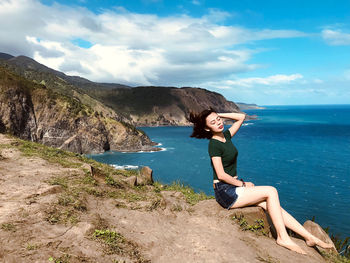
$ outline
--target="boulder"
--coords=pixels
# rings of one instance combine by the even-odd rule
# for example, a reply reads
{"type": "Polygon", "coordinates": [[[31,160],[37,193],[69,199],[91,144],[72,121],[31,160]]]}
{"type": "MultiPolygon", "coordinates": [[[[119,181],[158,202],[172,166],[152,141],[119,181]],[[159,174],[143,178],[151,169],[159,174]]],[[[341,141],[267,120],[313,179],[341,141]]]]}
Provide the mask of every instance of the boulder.
{"type": "Polygon", "coordinates": [[[81,167],[83,170],[83,171],[87,173],[87,175],[94,176],[94,170],[95,168],[89,164],[85,163],[83,163],[81,167]]]}
{"type": "Polygon", "coordinates": [[[151,168],[147,166],[145,166],[141,168],[140,173],[137,177],[137,185],[146,185],[153,184],[153,179],[152,174],[153,172],[151,168]]]}
{"type": "Polygon", "coordinates": [[[323,249],[319,247],[316,247],[321,251],[330,253],[329,252],[339,253],[336,251],[334,244],[328,234],[323,230],[321,226],[314,222],[310,220],[307,220],[303,225],[306,230],[316,237],[325,242],[333,245],[333,248],[331,249],[323,249]]]}
{"type": "Polygon", "coordinates": [[[133,187],[137,185],[137,177],[135,176],[131,176],[123,180],[125,182],[130,186],[133,187]]]}

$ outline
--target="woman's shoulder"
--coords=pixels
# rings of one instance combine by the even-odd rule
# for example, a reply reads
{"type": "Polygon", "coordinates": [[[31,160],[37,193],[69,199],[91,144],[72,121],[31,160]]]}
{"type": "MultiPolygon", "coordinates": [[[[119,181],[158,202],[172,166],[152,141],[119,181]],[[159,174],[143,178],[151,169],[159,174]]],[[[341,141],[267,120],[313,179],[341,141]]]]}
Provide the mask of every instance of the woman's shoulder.
{"type": "Polygon", "coordinates": [[[225,130],[223,133],[225,138],[230,140],[231,138],[232,137],[229,129],[225,130]]]}

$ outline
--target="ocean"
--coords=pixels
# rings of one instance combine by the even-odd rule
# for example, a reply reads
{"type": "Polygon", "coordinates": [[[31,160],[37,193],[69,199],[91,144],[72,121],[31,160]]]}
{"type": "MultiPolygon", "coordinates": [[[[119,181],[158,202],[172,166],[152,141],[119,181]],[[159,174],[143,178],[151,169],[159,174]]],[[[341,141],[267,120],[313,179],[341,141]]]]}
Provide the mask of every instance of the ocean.
{"type": "MultiPolygon", "coordinates": [[[[329,232],[342,238],[350,236],[350,105],[313,105],[311,106],[268,106],[262,110],[246,110],[249,115],[257,114],[259,119],[246,121],[237,134],[232,139],[239,152],[238,159],[238,175],[246,181],[251,181],[256,185],[271,185],[277,188],[280,196],[281,205],[295,217],[301,223],[313,217],[323,227],[329,227],[329,232]]],[[[178,181],[210,195],[214,194],[212,188],[212,171],[209,157],[207,152],[208,140],[190,138],[192,127],[141,127],[150,137],[153,141],[158,142],[163,151],[156,152],[127,153],[113,152],[88,156],[96,160],[110,164],[118,168],[137,168],[143,166],[149,166],[153,169],[154,179],[162,183],[169,184],[174,181],[178,181]]]]}

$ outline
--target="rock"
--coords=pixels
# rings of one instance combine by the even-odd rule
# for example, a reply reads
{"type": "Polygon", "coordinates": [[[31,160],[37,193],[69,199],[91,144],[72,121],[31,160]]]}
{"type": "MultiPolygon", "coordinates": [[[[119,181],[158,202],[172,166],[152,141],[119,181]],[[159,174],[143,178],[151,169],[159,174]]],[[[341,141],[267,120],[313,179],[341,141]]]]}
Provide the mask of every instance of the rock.
{"type": "Polygon", "coordinates": [[[316,247],[321,251],[330,253],[329,252],[339,253],[336,250],[334,244],[327,233],[323,230],[321,226],[314,222],[310,220],[307,220],[303,225],[306,230],[316,237],[325,242],[333,245],[334,247],[335,248],[329,249],[323,249],[319,247],[316,247]]]}
{"type": "Polygon", "coordinates": [[[94,176],[94,167],[93,167],[90,165],[86,163],[83,163],[81,167],[84,171],[85,173],[86,171],[87,175],[94,176]]]}
{"type": "Polygon", "coordinates": [[[146,185],[153,184],[153,179],[152,174],[153,172],[151,168],[147,166],[145,166],[141,168],[139,176],[137,178],[137,185],[146,185]]]}
{"type": "Polygon", "coordinates": [[[135,176],[131,176],[123,180],[125,182],[130,186],[133,187],[137,185],[137,177],[135,176]]]}

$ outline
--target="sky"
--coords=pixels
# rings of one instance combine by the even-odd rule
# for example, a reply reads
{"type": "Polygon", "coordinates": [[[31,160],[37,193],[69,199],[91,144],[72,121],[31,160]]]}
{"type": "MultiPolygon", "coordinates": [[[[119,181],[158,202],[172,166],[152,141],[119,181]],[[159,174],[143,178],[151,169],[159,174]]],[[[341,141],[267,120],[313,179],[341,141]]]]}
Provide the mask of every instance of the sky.
{"type": "Polygon", "coordinates": [[[200,87],[223,94],[228,100],[263,105],[350,104],[350,0],[307,0],[215,0],[69,0],[0,0],[0,51],[16,56],[26,55],[47,66],[71,75],[77,75],[94,81],[125,84],[131,86],[150,85],[184,87],[200,87]]]}

